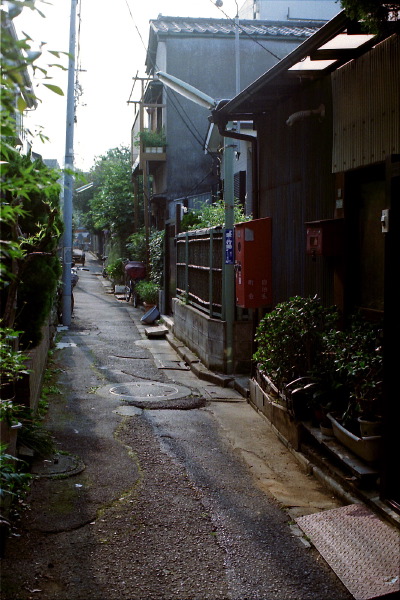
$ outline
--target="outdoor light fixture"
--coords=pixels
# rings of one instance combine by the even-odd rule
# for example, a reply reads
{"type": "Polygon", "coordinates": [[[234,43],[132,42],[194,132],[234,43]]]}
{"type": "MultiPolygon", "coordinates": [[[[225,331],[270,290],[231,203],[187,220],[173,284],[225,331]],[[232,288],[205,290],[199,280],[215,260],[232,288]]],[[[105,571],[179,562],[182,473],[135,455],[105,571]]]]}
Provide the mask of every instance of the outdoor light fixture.
{"type": "Polygon", "coordinates": [[[194,87],[178,78],[159,70],[156,74],[161,82],[186,98],[210,110],[217,107],[217,101],[211,97],[194,87]]]}

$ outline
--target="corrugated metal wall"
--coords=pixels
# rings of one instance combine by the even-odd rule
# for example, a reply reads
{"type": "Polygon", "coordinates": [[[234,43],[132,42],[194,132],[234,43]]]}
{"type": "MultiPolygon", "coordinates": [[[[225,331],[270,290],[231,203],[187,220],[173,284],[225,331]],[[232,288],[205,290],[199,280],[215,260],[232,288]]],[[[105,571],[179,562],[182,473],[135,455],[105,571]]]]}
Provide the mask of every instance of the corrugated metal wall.
{"type": "Polygon", "coordinates": [[[259,153],[260,217],[272,217],[273,241],[273,304],[281,302],[295,295],[309,296],[317,294],[325,304],[333,304],[333,288],[331,266],[323,256],[313,261],[306,254],[306,222],[321,219],[333,218],[334,214],[334,177],[331,172],[331,157],[332,135],[331,122],[328,117],[322,122],[310,118],[297,122],[290,128],[286,124],[289,115],[297,111],[316,108],[323,103],[329,116],[331,109],[331,89],[329,78],[303,87],[291,100],[277,104],[273,114],[267,116],[258,123],[259,153]]]}
{"type": "Polygon", "coordinates": [[[333,172],[339,172],[383,161],[389,155],[400,152],[400,40],[398,35],[394,35],[377,46],[370,52],[356,60],[347,64],[332,74],[333,114],[333,145],[332,168],[333,172]]]}

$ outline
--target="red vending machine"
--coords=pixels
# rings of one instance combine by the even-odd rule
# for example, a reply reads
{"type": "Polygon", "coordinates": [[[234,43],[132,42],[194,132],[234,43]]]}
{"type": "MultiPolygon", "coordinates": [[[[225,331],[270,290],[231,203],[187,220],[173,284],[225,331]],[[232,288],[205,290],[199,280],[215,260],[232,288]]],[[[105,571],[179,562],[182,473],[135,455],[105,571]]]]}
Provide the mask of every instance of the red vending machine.
{"type": "Polygon", "coordinates": [[[272,289],[271,285],[272,271],[272,218],[263,218],[241,223],[235,225],[235,283],[236,305],[243,308],[257,308],[272,305],[272,289]]]}

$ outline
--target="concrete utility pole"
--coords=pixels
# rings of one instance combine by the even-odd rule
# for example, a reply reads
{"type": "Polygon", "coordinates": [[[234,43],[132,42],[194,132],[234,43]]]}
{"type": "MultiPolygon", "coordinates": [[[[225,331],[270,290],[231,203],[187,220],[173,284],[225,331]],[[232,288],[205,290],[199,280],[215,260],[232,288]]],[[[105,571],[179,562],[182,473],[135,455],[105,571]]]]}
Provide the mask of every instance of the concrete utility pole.
{"type": "MultiPolygon", "coordinates": [[[[222,318],[226,323],[226,370],[228,374],[233,373],[233,345],[234,329],[235,307],[235,285],[234,262],[234,179],[233,172],[234,140],[224,136],[224,196],[225,216],[224,239],[225,259],[223,267],[222,313],[222,318]]],[[[228,123],[227,129],[232,129],[232,123],[228,123]]]]}
{"type": "MultiPolygon", "coordinates": [[[[150,195],[148,167],[148,161],[143,159],[144,148],[142,140],[140,140],[140,148],[139,152],[140,162],[139,168],[142,170],[143,184],[144,221],[145,233],[146,268],[148,273],[150,270],[150,250],[149,246],[150,240],[150,224],[149,205],[150,195]]],[[[153,80],[153,78],[145,77],[146,78],[135,76],[134,81],[141,81],[141,96],[139,101],[128,101],[128,105],[132,103],[139,106],[139,134],[144,131],[144,107],[157,106],[159,105],[146,104],[144,101],[146,83],[153,80]]],[[[135,231],[138,226],[139,218],[139,187],[136,181],[134,187],[134,199],[135,231]]]]}
{"type": "Polygon", "coordinates": [[[71,277],[72,253],[72,207],[73,185],[73,177],[72,173],[74,157],[73,143],[74,133],[75,107],[75,56],[76,34],[76,14],[77,0],[71,0],[70,29],[68,76],[67,107],[66,124],[66,136],[64,172],[63,199],[63,218],[64,222],[63,251],[62,261],[63,265],[63,274],[62,278],[63,286],[63,298],[62,307],[63,325],[70,326],[71,322],[71,296],[72,292],[71,277]]]}

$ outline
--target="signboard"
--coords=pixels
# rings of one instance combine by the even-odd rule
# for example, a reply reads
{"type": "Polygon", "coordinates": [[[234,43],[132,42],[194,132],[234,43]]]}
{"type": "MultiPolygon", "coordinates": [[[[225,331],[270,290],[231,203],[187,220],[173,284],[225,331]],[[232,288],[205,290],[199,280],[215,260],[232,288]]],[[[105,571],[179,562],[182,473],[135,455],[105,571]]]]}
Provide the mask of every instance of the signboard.
{"type": "Polygon", "coordinates": [[[225,229],[225,264],[233,265],[234,263],[234,240],[233,229],[225,229]]]}

